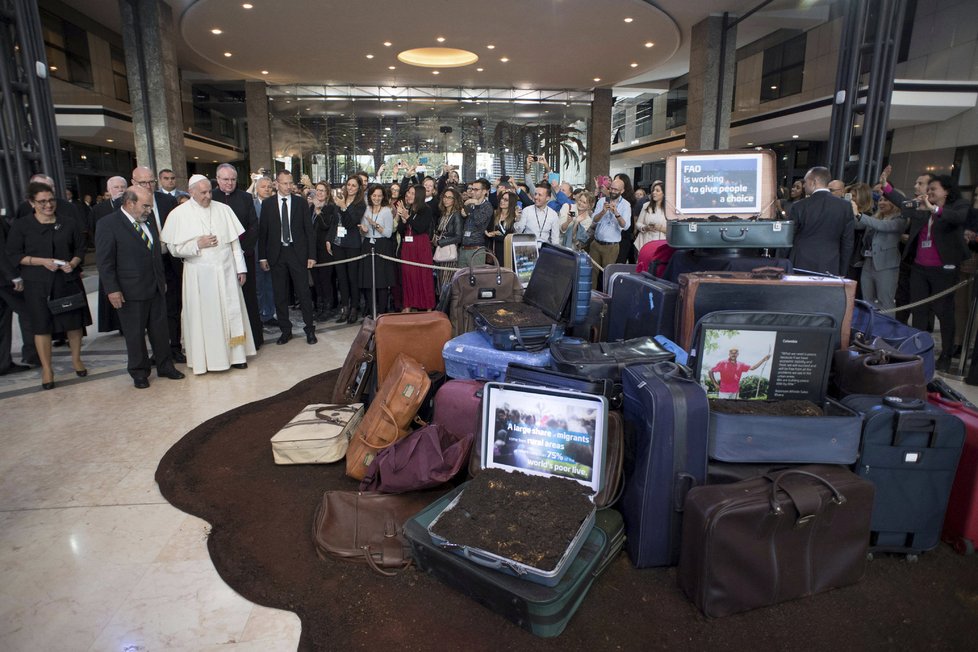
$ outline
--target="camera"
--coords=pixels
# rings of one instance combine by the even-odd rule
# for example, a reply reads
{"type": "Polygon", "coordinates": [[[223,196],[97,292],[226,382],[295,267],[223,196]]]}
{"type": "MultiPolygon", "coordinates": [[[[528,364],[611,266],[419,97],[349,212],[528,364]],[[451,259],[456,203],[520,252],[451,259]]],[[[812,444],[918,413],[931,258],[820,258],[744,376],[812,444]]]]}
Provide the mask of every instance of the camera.
{"type": "Polygon", "coordinates": [[[844,195],[844,199],[847,201],[851,201],[853,197],[852,193],[845,193],[844,195]]]}
{"type": "Polygon", "coordinates": [[[537,162],[538,158],[536,155],[530,155],[529,158],[531,162],[537,162]]]}
{"type": "Polygon", "coordinates": [[[905,208],[918,209],[921,203],[917,200],[908,200],[903,203],[903,207],[905,208]]]}

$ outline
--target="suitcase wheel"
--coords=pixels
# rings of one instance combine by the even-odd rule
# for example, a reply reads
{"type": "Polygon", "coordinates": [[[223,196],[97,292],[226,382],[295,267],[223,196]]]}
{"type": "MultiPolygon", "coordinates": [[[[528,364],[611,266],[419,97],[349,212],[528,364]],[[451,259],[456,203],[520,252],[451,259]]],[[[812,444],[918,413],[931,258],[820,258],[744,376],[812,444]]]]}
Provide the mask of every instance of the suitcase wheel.
{"type": "Polygon", "coordinates": [[[954,540],[952,544],[955,551],[962,555],[973,555],[975,551],[975,546],[973,541],[963,537],[959,537],[954,540]]]}

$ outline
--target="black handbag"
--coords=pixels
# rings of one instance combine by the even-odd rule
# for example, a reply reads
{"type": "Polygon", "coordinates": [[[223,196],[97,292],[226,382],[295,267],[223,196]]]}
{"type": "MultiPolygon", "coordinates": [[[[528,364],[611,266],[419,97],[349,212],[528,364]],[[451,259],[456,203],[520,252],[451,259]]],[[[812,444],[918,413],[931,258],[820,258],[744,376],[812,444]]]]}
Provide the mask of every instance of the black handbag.
{"type": "Polygon", "coordinates": [[[76,293],[67,296],[56,298],[48,298],[48,307],[52,315],[56,315],[84,308],[87,306],[85,293],[76,293]]]}

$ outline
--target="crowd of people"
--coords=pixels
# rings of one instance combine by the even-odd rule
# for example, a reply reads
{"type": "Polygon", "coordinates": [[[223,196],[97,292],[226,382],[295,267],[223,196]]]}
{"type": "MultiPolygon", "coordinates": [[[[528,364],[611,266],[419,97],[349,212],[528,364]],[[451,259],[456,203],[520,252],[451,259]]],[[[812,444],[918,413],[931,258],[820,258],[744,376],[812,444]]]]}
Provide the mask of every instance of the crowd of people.
{"type": "MultiPolygon", "coordinates": [[[[392,166],[393,181],[381,183],[361,171],[334,188],[327,181],[295,180],[289,170],[253,173],[248,190],[241,190],[235,166],[220,164],[213,180],[195,174],[185,190],[178,189],[174,171],[136,167],[128,181],[120,175],[109,179],[101,202],[56,201],[53,180],[41,174],[33,177],[14,219],[2,225],[0,284],[0,375],[26,369],[10,356],[10,319],[16,312],[24,335],[23,362],[42,367],[42,387],[53,388],[52,343],[67,340],[76,374],[88,374],[81,359],[81,339],[91,320],[80,275],[86,248],[94,243],[99,277],[98,331],[122,331],[127,343],[128,369],[136,387],[147,387],[152,366],[162,378],[183,378],[174,364],[185,363],[194,373],[247,367],[247,360],[265,344],[265,333],[278,331],[277,345],[287,344],[294,336],[290,308],[300,311],[307,344],[317,344],[316,322],[355,323],[370,312],[431,310],[454,268],[486,263],[487,252],[502,263],[508,234],[533,234],[537,240],[588,252],[598,270],[611,263],[638,263],[666,245],[667,217],[664,183],[634,189],[628,174],[596,177],[590,189],[558,181],[543,156],[528,156],[524,178],[477,179],[463,184],[455,167],[445,165],[437,178],[401,161],[392,166]],[[153,356],[145,349],[148,334],[153,356]]],[[[833,180],[826,168],[815,167],[784,191],[777,210],[796,223],[794,246],[787,254],[795,268],[857,279],[862,298],[885,310],[922,299],[953,286],[970,268],[978,219],[949,177],[921,174],[908,197],[890,184],[888,167],[874,185],[833,180]]],[[[948,369],[958,331],[953,294],[898,315],[918,328],[933,329],[933,316],[938,318],[943,346],[937,368],[948,369]]]]}

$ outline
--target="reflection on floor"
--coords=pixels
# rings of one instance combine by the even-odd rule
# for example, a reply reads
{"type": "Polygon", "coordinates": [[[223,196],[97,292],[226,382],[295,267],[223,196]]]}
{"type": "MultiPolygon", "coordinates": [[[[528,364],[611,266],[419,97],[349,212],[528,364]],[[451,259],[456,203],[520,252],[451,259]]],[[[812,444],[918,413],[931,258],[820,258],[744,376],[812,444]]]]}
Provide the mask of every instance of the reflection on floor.
{"type": "Polygon", "coordinates": [[[296,615],[248,603],[223,583],[212,566],[206,549],[207,523],[171,507],[160,495],[153,477],[158,461],[169,447],[197,424],[229,409],[277,393],[314,374],[340,366],[357,330],[354,326],[319,325],[319,344],[310,347],[300,336],[283,346],[276,346],[277,328],[265,332],[267,343],[246,369],[209,373],[176,381],[152,377],[149,390],[135,390],[125,368],[124,342],[117,333],[85,337],[83,357],[90,376],[76,378],[66,349],[55,349],[56,389],[42,391],[39,369],[0,378],[0,650],[132,650],[295,650],[301,629],[296,615]]]}
{"type": "MultiPolygon", "coordinates": [[[[299,337],[283,347],[274,344],[278,331],[266,331],[267,343],[246,369],[189,376],[180,382],[153,377],[150,390],[135,390],[125,371],[124,343],[117,334],[86,337],[83,358],[91,374],[82,380],[74,376],[66,350],[56,349],[57,388],[42,392],[38,370],[0,378],[0,650],[114,650],[118,651],[203,650],[295,650],[300,631],[296,615],[256,606],[240,597],[223,583],[212,566],[206,549],[207,523],[171,507],[160,495],[153,477],[159,459],[171,445],[202,421],[232,408],[277,393],[314,374],[340,366],[357,328],[331,325],[319,327],[319,344],[310,347],[299,337]]],[[[977,403],[977,388],[951,383],[977,403]]]]}

